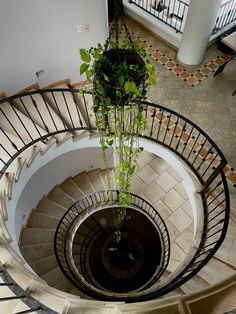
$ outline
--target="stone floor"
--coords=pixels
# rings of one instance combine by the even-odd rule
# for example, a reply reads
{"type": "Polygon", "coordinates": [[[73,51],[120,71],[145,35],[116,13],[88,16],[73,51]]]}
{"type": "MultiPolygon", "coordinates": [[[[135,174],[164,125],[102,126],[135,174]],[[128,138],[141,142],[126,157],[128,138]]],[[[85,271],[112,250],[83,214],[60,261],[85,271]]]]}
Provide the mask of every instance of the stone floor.
{"type": "Polygon", "coordinates": [[[193,222],[191,206],[188,197],[182,184],[182,179],[176,171],[163,159],[147,152],[143,152],[138,159],[138,172],[134,175],[132,183],[132,192],[147,200],[152,205],[156,208],[158,212],[164,220],[170,236],[171,248],[170,263],[167,270],[173,271],[183,262],[193,243],[193,222]]]}
{"type": "MultiPolygon", "coordinates": [[[[156,86],[152,87],[147,97],[152,101],[159,103],[171,109],[180,113],[188,118],[204,130],[215,142],[224,153],[230,165],[227,169],[227,175],[230,179],[231,204],[236,209],[236,173],[234,169],[236,169],[236,112],[235,108],[236,104],[236,96],[232,96],[232,92],[236,89],[236,62],[233,61],[228,64],[222,73],[215,77],[213,77],[215,66],[212,67],[212,71],[207,73],[206,77],[193,86],[190,84],[179,75],[178,76],[165,64],[161,64],[160,61],[150,57],[156,69],[156,78],[157,82],[156,86]]],[[[128,19],[128,25],[129,29],[140,43],[144,42],[144,47],[153,47],[161,53],[170,56],[173,62],[177,64],[176,51],[152,35],[145,29],[139,25],[128,19]]],[[[216,43],[208,48],[204,59],[201,65],[194,67],[185,67],[186,72],[191,73],[202,72],[202,68],[208,69],[210,63],[214,63],[218,59],[222,58],[223,54],[217,48],[216,43]]],[[[149,50],[151,55],[153,50],[149,50]]]]}

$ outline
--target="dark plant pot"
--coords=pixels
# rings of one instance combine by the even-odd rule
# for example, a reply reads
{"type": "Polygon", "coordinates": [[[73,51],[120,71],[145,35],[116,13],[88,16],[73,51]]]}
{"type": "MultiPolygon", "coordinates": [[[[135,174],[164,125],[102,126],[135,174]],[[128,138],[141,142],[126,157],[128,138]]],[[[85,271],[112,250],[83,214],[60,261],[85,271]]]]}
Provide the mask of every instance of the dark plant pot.
{"type": "MultiPolygon", "coordinates": [[[[96,88],[96,81],[98,81],[102,86],[104,90],[104,97],[110,97],[113,101],[117,100],[116,92],[120,89],[118,81],[119,73],[119,66],[125,63],[129,69],[131,65],[135,66],[136,70],[129,70],[127,76],[125,80],[134,81],[137,87],[140,87],[145,81],[146,77],[146,73],[145,64],[143,60],[135,50],[129,49],[111,49],[103,53],[103,57],[95,66],[95,73],[96,71],[95,80],[95,90],[96,88]],[[109,82],[105,81],[104,75],[109,78],[109,82]]],[[[122,100],[124,101],[128,99],[129,95],[123,95],[122,100]]]]}

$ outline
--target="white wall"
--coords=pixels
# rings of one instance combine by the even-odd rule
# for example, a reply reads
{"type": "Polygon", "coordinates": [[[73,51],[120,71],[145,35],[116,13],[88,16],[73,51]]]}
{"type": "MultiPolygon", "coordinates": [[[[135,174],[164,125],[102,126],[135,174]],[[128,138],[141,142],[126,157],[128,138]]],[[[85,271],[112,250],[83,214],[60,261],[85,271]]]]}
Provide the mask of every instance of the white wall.
{"type": "Polygon", "coordinates": [[[66,78],[70,78],[72,83],[81,80],[79,73],[80,62],[79,49],[82,47],[87,48],[100,42],[104,42],[108,35],[107,12],[106,0],[17,0],[0,0],[0,90],[10,95],[23,88],[36,82],[39,82],[43,86],[57,80],[66,78]],[[89,32],[78,33],[76,25],[89,24],[89,32]],[[38,81],[35,73],[41,70],[45,70],[45,77],[38,81]]]}

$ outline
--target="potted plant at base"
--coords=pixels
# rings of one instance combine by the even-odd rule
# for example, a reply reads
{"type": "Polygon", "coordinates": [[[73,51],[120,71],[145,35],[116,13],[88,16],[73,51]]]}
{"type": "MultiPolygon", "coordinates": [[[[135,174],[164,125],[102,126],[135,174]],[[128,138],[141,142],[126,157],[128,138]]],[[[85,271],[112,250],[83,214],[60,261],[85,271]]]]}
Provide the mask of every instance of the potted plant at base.
{"type": "MultiPolygon", "coordinates": [[[[145,96],[149,86],[155,83],[155,73],[154,68],[151,63],[146,57],[146,51],[142,48],[130,40],[126,40],[121,44],[117,41],[110,41],[108,38],[103,47],[100,43],[95,47],[91,47],[89,50],[81,49],[80,54],[83,62],[80,68],[80,74],[86,73],[87,79],[93,81],[93,88],[94,102],[93,109],[96,116],[96,123],[100,136],[100,142],[104,165],[108,168],[109,161],[106,153],[109,147],[113,147],[117,158],[116,179],[119,189],[119,209],[116,211],[114,221],[116,229],[116,238],[118,242],[121,237],[120,228],[123,222],[127,218],[126,209],[131,203],[131,197],[130,192],[132,175],[135,173],[137,157],[143,148],[139,146],[138,136],[144,132],[146,125],[146,120],[144,116],[141,101],[145,96]]],[[[110,177],[107,175],[108,187],[110,187],[110,177]]]]}

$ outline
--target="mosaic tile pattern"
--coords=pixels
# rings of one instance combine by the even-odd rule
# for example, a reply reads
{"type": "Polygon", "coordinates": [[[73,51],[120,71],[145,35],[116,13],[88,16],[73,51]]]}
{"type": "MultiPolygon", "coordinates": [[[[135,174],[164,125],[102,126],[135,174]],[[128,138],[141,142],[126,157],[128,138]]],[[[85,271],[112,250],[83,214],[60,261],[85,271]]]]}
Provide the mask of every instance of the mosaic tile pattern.
{"type": "MultiPolygon", "coordinates": [[[[191,72],[182,65],[178,63],[178,62],[168,55],[157,49],[151,45],[150,45],[143,39],[132,31],[131,35],[131,39],[145,49],[151,58],[158,62],[175,75],[186,82],[190,86],[194,87],[202,81],[213,74],[217,70],[219,66],[225,63],[231,56],[224,54],[219,55],[214,59],[208,62],[203,66],[200,67],[197,71],[191,72]]],[[[125,37],[126,33],[120,28],[120,35],[125,37]]]]}
{"type": "Polygon", "coordinates": [[[218,67],[227,61],[231,57],[224,54],[217,56],[217,58],[212,60],[196,71],[192,73],[174,60],[169,56],[156,49],[150,45],[147,47],[145,40],[141,39],[133,33],[132,36],[132,40],[137,43],[139,43],[142,47],[146,49],[150,57],[161,64],[175,75],[186,82],[189,85],[193,87],[200,83],[200,82],[208,77],[218,69],[218,67]]]}

